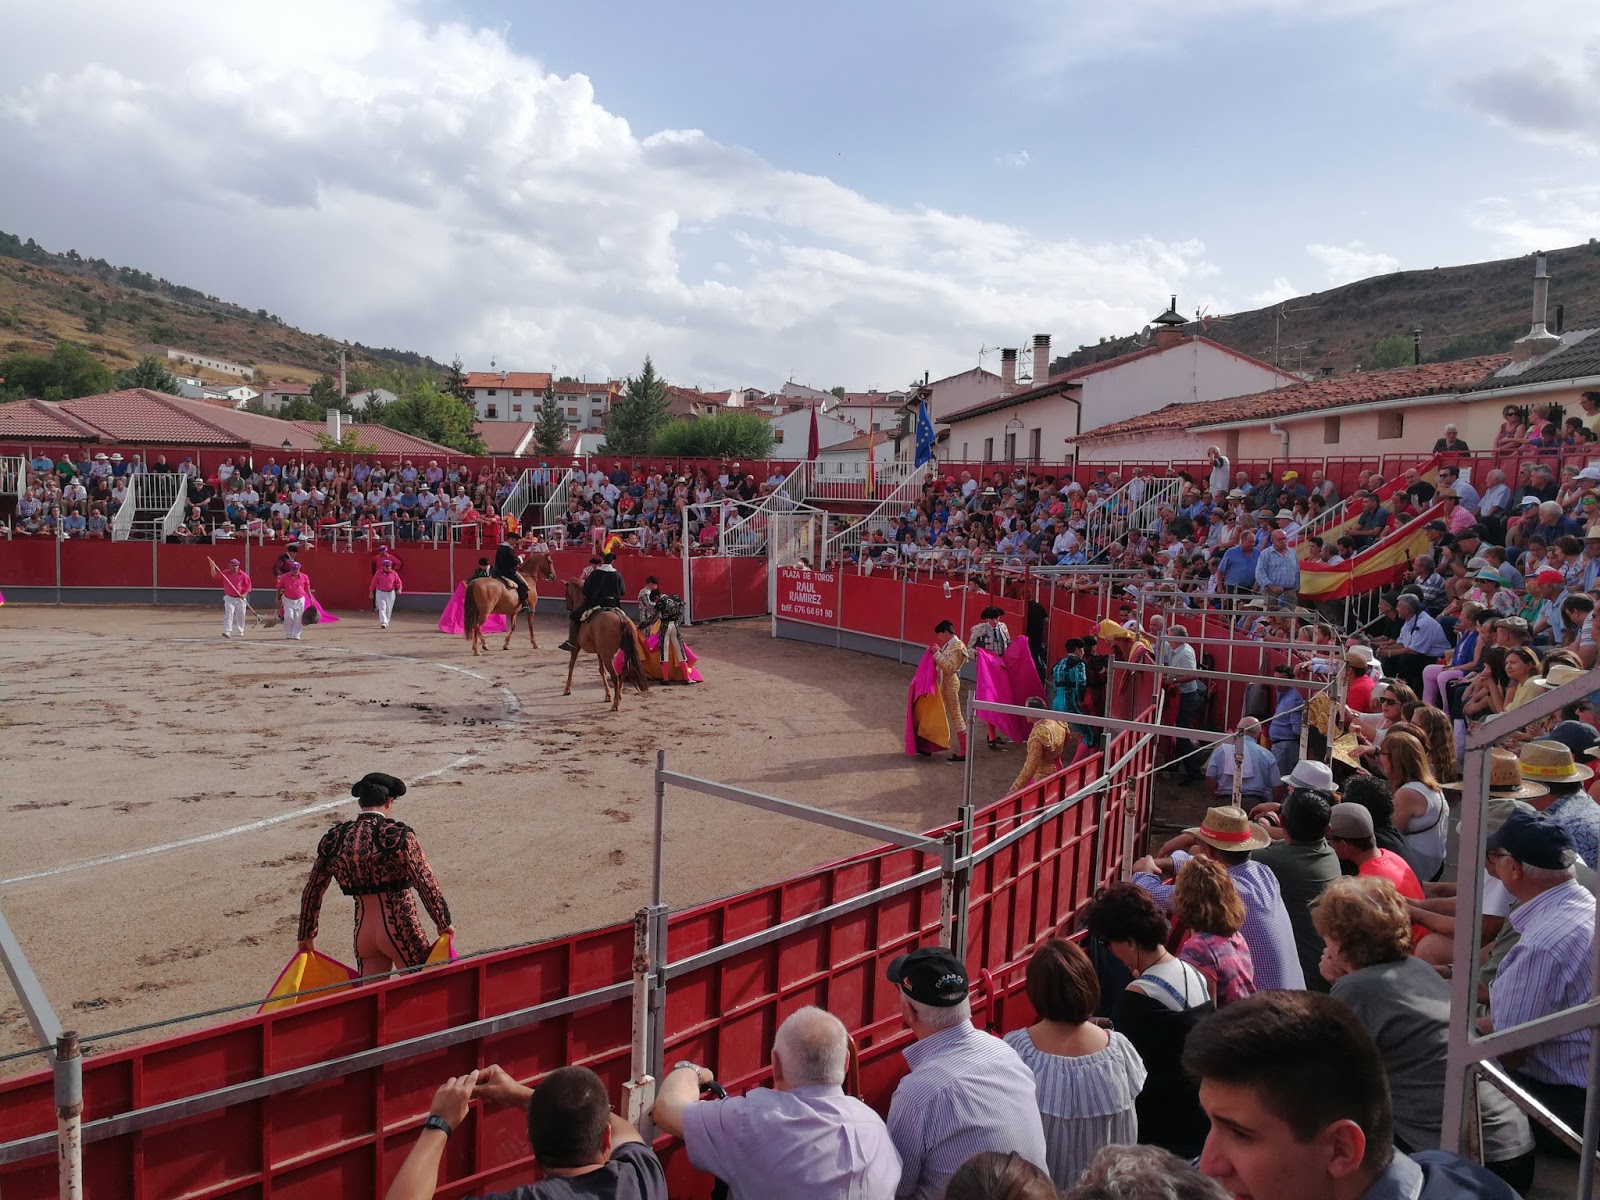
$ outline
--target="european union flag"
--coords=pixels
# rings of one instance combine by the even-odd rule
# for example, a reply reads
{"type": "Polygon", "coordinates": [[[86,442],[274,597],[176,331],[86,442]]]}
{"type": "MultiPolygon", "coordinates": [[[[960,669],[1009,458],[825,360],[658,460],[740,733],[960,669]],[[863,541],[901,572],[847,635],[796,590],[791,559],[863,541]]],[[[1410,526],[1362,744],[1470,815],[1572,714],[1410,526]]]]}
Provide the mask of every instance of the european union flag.
{"type": "Polygon", "coordinates": [[[923,401],[919,406],[916,422],[916,437],[915,466],[920,467],[932,460],[936,436],[927,403],[923,401]]]}

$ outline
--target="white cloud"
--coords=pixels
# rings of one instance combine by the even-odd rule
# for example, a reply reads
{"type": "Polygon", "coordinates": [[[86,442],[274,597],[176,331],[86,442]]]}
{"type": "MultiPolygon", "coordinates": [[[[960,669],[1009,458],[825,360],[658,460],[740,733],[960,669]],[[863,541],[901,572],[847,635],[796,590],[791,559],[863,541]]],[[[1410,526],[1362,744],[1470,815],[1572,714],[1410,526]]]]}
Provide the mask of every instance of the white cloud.
{"type": "Polygon", "coordinates": [[[1029,151],[1025,150],[1003,154],[996,159],[996,164],[1014,168],[1026,168],[1030,162],[1029,151]]]}
{"type": "Polygon", "coordinates": [[[822,177],[790,171],[697,130],[639,132],[603,105],[585,76],[552,76],[493,31],[425,20],[425,0],[359,0],[334,6],[287,0],[269,6],[195,6],[163,0],[132,9],[66,0],[24,10],[0,62],[0,156],[12,164],[6,220],[17,232],[138,266],[341,337],[465,358],[602,375],[633,371],[647,351],[674,377],[726,384],[769,383],[792,368],[820,385],[862,379],[894,380],[967,366],[968,346],[1017,327],[1049,330],[1064,345],[1143,324],[1168,290],[1214,273],[1199,242],[1042,240],[1017,227],[942,211],[889,207],[822,177]]]}
{"type": "Polygon", "coordinates": [[[1250,297],[1249,303],[1252,308],[1260,308],[1275,305],[1302,295],[1302,291],[1283,276],[1276,276],[1269,287],[1259,291],[1250,297]]]}
{"type": "Polygon", "coordinates": [[[1353,241],[1341,246],[1313,242],[1305,247],[1307,254],[1324,269],[1328,286],[1335,286],[1375,275],[1390,273],[1399,269],[1400,261],[1388,254],[1370,250],[1360,241],[1353,241]]]}
{"type": "Polygon", "coordinates": [[[1499,246],[1507,252],[1518,253],[1553,249],[1581,243],[1600,236],[1600,186],[1540,189],[1512,197],[1495,196],[1481,199],[1467,211],[1468,222],[1475,228],[1494,236],[1499,246]]]}

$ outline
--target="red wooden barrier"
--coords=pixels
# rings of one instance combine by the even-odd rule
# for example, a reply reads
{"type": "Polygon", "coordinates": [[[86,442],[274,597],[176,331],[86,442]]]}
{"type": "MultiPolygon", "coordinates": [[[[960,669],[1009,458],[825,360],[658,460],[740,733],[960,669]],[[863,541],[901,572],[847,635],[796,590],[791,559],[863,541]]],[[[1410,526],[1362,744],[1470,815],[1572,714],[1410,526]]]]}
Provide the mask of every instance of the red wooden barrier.
{"type": "Polygon", "coordinates": [[[65,588],[80,587],[107,588],[150,588],[153,582],[154,556],[151,543],[116,543],[104,540],[69,540],[61,543],[61,586],[65,588]]]}
{"type": "Polygon", "coordinates": [[[56,560],[56,545],[52,539],[17,538],[0,542],[0,592],[7,586],[18,587],[53,588],[57,585],[56,560]]]}

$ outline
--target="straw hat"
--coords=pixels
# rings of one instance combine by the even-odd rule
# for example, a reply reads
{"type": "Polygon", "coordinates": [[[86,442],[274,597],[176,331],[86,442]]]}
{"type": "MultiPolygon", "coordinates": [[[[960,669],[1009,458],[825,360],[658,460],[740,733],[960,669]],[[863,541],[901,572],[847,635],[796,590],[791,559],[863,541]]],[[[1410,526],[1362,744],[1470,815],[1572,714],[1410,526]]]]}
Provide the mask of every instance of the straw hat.
{"type": "Polygon", "coordinates": [[[1223,851],[1249,851],[1262,848],[1270,844],[1271,839],[1264,829],[1250,821],[1247,813],[1241,808],[1232,805],[1208,808],[1202,824],[1185,831],[1207,845],[1223,851]]]}
{"type": "Polygon", "coordinates": [[[1588,673],[1584,669],[1563,663],[1556,663],[1549,667],[1545,676],[1535,678],[1531,681],[1540,688],[1550,690],[1583,677],[1588,673]]]}
{"type": "Polygon", "coordinates": [[[1358,645],[1348,648],[1345,655],[1345,663],[1351,666],[1370,667],[1375,659],[1372,650],[1365,646],[1358,645]]]}
{"type": "Polygon", "coordinates": [[[1552,741],[1534,741],[1523,745],[1519,758],[1520,773],[1526,778],[1543,783],[1572,783],[1586,781],[1594,776],[1593,768],[1576,764],[1571,750],[1564,744],[1552,741]]]}
{"type": "Polygon", "coordinates": [[[1364,770],[1359,758],[1358,747],[1359,743],[1357,735],[1353,733],[1347,733],[1337,736],[1331,748],[1331,755],[1334,760],[1356,770],[1364,770]]]}
{"type": "MultiPolygon", "coordinates": [[[[1509,750],[1497,747],[1491,751],[1490,778],[1490,798],[1519,799],[1528,799],[1548,795],[1549,789],[1544,784],[1524,781],[1522,767],[1516,754],[1509,750]]],[[[1440,784],[1441,788],[1459,792],[1465,786],[1461,780],[1440,784]]]]}

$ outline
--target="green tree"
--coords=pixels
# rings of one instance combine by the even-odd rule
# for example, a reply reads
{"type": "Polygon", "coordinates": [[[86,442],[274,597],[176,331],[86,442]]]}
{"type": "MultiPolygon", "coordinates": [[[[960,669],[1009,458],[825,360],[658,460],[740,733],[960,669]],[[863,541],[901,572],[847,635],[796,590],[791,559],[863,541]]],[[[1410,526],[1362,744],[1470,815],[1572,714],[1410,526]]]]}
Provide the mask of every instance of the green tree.
{"type": "Polygon", "coordinates": [[[830,389],[830,393],[842,402],[847,398],[847,389],[840,384],[830,389]]]}
{"type": "Polygon", "coordinates": [[[1413,346],[1410,338],[1400,335],[1392,335],[1379,340],[1373,349],[1369,365],[1370,369],[1384,369],[1397,367],[1409,364],[1413,361],[1413,346]]]}
{"type": "Polygon", "coordinates": [[[317,408],[317,416],[325,415],[326,409],[340,407],[339,385],[331,374],[325,373],[310,388],[310,399],[317,408]]]}
{"type": "Polygon", "coordinates": [[[336,440],[326,433],[320,432],[315,435],[315,440],[322,451],[347,455],[373,455],[379,452],[376,443],[363,440],[358,430],[352,427],[342,429],[340,438],[336,440]]]}
{"type": "Polygon", "coordinates": [[[568,434],[569,427],[562,410],[557,400],[554,382],[545,389],[541,403],[534,433],[536,446],[541,454],[548,457],[560,452],[568,434]]]}
{"type": "Polygon", "coordinates": [[[111,391],[114,384],[112,372],[83,346],[67,340],[56,344],[48,357],[19,353],[0,360],[0,377],[9,396],[56,400],[69,399],[111,391]]]}
{"type": "Polygon", "coordinates": [[[679,419],[667,424],[657,436],[651,449],[652,454],[672,457],[743,458],[763,458],[770,452],[773,442],[770,424],[761,414],[749,411],[729,410],[696,420],[679,419]]]}
{"type": "Polygon", "coordinates": [[[466,386],[467,376],[461,359],[458,354],[444,371],[439,388],[446,394],[467,405],[471,405],[471,397],[466,386]]]}
{"type": "Polygon", "coordinates": [[[656,374],[651,358],[647,356],[638,377],[630,377],[622,394],[613,405],[606,424],[606,452],[624,454],[648,454],[657,435],[667,423],[669,415],[666,382],[656,374]]]}
{"type": "Polygon", "coordinates": [[[135,366],[118,373],[115,381],[117,388],[143,388],[173,395],[179,395],[180,384],[175,375],[167,368],[162,360],[147,355],[141,358],[135,366]]]}
{"type": "Polygon", "coordinates": [[[382,406],[380,412],[366,414],[367,420],[472,454],[484,454],[484,445],[474,428],[474,416],[470,408],[432,384],[423,384],[411,388],[391,404],[382,406]]]}

